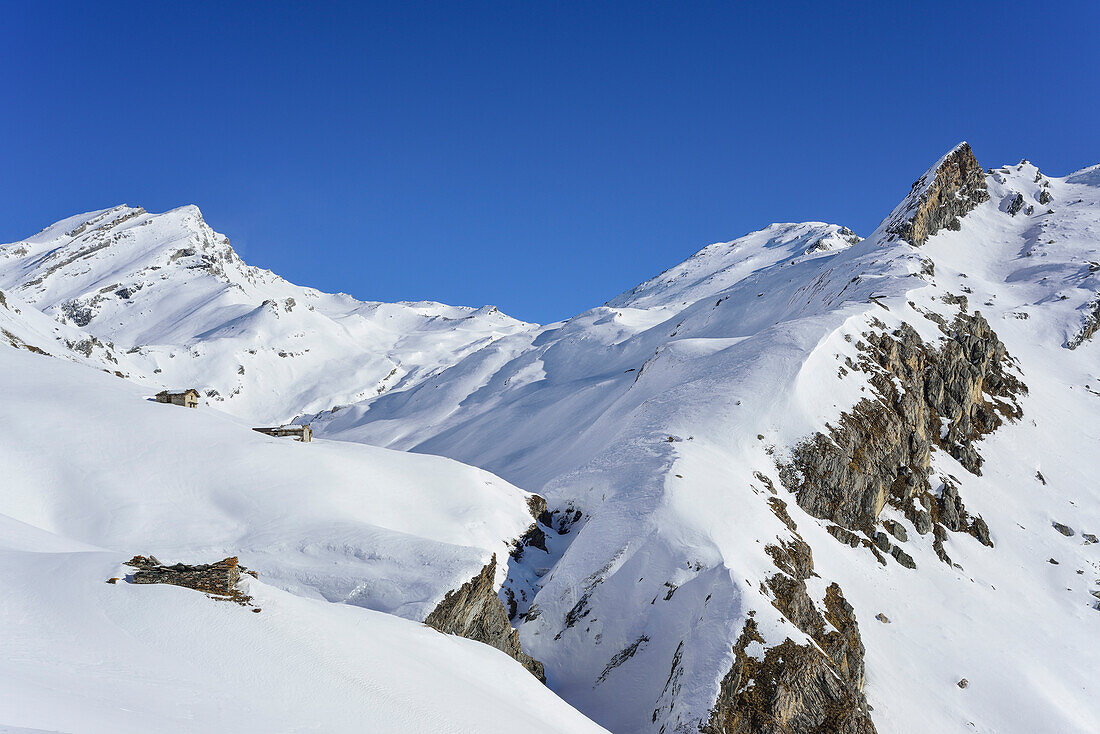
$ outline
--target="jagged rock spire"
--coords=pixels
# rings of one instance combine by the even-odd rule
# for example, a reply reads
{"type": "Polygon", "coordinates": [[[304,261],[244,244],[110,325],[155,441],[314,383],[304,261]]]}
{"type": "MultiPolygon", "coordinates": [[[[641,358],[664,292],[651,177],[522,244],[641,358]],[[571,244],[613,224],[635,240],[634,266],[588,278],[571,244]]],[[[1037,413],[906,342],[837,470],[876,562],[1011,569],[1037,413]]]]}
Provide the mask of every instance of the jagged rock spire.
{"type": "Polygon", "coordinates": [[[984,172],[968,143],[962,141],[916,181],[906,199],[893,211],[880,228],[887,242],[897,238],[919,247],[941,229],[959,230],[959,219],[989,198],[984,172]]]}

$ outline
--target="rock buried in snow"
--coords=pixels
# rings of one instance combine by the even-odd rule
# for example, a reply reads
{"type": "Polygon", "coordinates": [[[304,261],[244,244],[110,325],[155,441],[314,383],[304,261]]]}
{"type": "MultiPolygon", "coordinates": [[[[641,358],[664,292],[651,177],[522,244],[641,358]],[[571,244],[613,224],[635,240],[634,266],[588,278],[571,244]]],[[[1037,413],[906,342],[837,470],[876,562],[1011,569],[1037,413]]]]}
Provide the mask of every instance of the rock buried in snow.
{"type": "Polygon", "coordinates": [[[1063,535],[1067,537],[1071,537],[1075,534],[1073,529],[1065,525],[1058,522],[1052,522],[1052,527],[1058,532],[1063,535]]]}
{"type": "Polygon", "coordinates": [[[916,565],[914,559],[897,545],[895,545],[891,550],[891,554],[899,564],[908,569],[915,569],[916,565]]]}
{"type": "Polygon", "coordinates": [[[960,689],[965,689],[968,687],[969,683],[966,678],[961,678],[957,684],[960,689]]]}
{"type": "Polygon", "coordinates": [[[874,617],[882,623],[887,624],[891,623],[890,619],[883,613],[879,613],[874,617]]]}

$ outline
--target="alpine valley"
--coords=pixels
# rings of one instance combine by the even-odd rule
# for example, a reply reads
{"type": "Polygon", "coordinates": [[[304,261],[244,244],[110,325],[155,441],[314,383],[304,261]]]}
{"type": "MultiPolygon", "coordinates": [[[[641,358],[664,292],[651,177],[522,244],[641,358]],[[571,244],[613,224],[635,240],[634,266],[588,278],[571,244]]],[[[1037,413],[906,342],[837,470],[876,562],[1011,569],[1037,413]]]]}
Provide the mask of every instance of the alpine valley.
{"type": "Polygon", "coordinates": [[[159,214],[124,205],[70,217],[0,251],[0,631],[0,732],[569,732],[755,734],[1089,733],[1100,728],[1100,165],[1055,178],[1027,162],[984,170],[964,142],[935,162],[872,233],[819,222],[779,224],[715,245],[599,306],[558,324],[526,324],[496,310],[425,302],[373,303],[302,287],[245,263],[192,205],[159,214]],[[250,429],[309,423],[315,439],[304,443],[250,429]],[[159,391],[196,389],[198,410],[157,402],[159,391]]]}

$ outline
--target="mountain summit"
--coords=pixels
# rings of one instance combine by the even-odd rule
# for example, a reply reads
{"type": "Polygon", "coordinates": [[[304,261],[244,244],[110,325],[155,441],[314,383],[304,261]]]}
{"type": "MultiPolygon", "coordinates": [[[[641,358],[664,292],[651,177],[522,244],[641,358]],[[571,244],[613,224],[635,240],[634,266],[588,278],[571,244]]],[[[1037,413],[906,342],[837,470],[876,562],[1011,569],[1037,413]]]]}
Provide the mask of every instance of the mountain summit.
{"type": "MultiPolygon", "coordinates": [[[[80,558],[65,567],[73,603],[89,617],[133,593],[126,619],[94,628],[120,645],[154,614],[229,626],[295,670],[322,670],[342,694],[376,690],[379,666],[356,667],[354,654],[388,636],[396,681],[412,681],[418,654],[448,659],[433,631],[387,624],[423,622],[486,644],[455,640],[453,654],[470,663],[453,696],[394,685],[425,718],[419,724],[376,704],[409,729],[513,730],[519,726],[566,731],[756,733],[1097,731],[1094,643],[1100,594],[1100,508],[1095,441],[1100,432],[1100,180],[1092,167],[1058,179],[1025,162],[984,171],[965,142],[936,161],[866,239],[835,223],[784,223],[704,248],[681,264],[572,319],[543,326],[516,321],[496,311],[420,303],[377,304],[303,288],[245,264],[192,206],[157,215],[123,206],[67,219],[22,242],[0,246],[0,323],[13,350],[0,350],[19,398],[2,405],[9,425],[26,424],[0,451],[0,472],[16,479],[0,510],[21,541],[8,569],[59,548],[80,558]],[[292,620],[269,634],[198,607],[137,595],[137,587],[89,584],[146,545],[173,558],[236,556],[259,572],[260,619],[292,620]],[[253,434],[241,419],[310,422],[319,440],[298,445],[253,434]],[[140,399],[165,386],[201,387],[205,403],[193,412],[140,399]],[[483,720],[471,724],[467,684],[481,674],[492,680],[483,720]],[[293,625],[336,631],[351,654],[322,644],[293,625]],[[554,696],[530,688],[540,670],[554,696]]],[[[33,683],[28,660],[84,655],[80,625],[62,613],[45,633],[20,638],[25,653],[0,669],[47,710],[51,689],[33,683]]],[[[196,635],[191,647],[214,659],[223,643],[196,635]]],[[[347,729],[347,720],[322,712],[309,716],[330,730],[347,729]]],[[[16,592],[23,619],[46,613],[16,592]]],[[[106,686],[149,693],[126,674],[106,686]]],[[[192,681],[198,672],[169,665],[172,677],[192,681]]],[[[129,660],[97,647],[121,671],[129,660]]],[[[271,702],[247,702],[269,719],[271,702]]],[[[15,590],[37,588],[25,573],[15,590]]],[[[62,726],[42,713],[35,726],[62,726]]],[[[220,662],[217,675],[240,674],[220,662]]]]}
{"type": "Polygon", "coordinates": [[[531,328],[493,308],[476,309],[425,302],[391,304],[359,301],[344,294],[332,295],[292,284],[271,272],[245,264],[231,247],[229,239],[211,230],[195,205],[157,214],[124,205],[66,219],[25,240],[0,247],[0,288],[67,326],[79,328],[124,352],[121,368],[132,377],[163,385],[193,384],[223,410],[257,422],[286,421],[301,412],[326,409],[412,383],[481,343],[531,328]]]}

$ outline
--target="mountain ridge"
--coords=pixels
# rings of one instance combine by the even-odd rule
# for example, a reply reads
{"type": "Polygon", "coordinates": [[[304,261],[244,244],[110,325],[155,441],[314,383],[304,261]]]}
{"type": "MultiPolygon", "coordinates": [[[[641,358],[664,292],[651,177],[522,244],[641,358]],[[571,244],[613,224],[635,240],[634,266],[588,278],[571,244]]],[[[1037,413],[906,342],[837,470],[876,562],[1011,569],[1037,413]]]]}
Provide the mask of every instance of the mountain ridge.
{"type": "MultiPolygon", "coordinates": [[[[525,652],[542,663],[551,689],[612,732],[1089,731],[1100,724],[1090,712],[1089,643],[1100,565],[1093,540],[1100,518],[1091,447],[1100,430],[1094,308],[1100,292],[1100,187],[1088,168],[1064,178],[1049,177],[1027,162],[984,171],[964,142],[936,161],[867,239],[831,223],[783,223],[707,248],[633,289],[570,319],[542,326],[516,322],[490,309],[424,313],[403,304],[366,304],[284,289],[226,301],[168,340],[115,357],[141,382],[206,380],[216,391],[243,384],[241,416],[259,417],[254,401],[285,400],[276,413],[312,422],[322,445],[341,441],[446,457],[479,468],[546,499],[546,507],[500,567],[499,592],[525,652]],[[386,334],[350,352],[352,361],[380,346],[387,359],[344,374],[335,348],[314,364],[311,350],[347,325],[341,318],[366,320],[357,334],[386,334]],[[245,365],[249,348],[265,356],[245,365]]],[[[154,270],[115,268],[152,279],[125,299],[113,289],[83,325],[84,311],[61,304],[98,295],[109,275],[74,273],[80,289],[45,282],[80,261],[83,267],[128,238],[98,249],[94,227],[79,233],[75,251],[26,252],[0,262],[0,287],[20,309],[46,306],[28,337],[47,333],[49,313],[67,329],[95,334],[99,320],[144,302],[170,266],[172,291],[207,288],[228,259],[203,260],[202,247],[154,270]],[[34,283],[41,271],[76,254],[77,258],[34,283]]],[[[138,333],[108,322],[100,338],[138,333]]],[[[229,245],[209,234],[212,257],[229,245]]],[[[238,409],[229,396],[211,405],[238,409]]]]}
{"type": "Polygon", "coordinates": [[[292,284],[273,273],[248,265],[234,252],[227,238],[209,229],[196,206],[190,205],[154,215],[133,207],[115,207],[63,220],[28,239],[0,246],[0,288],[69,326],[79,328],[126,353],[123,371],[152,385],[192,384],[224,410],[257,421],[285,421],[302,411],[326,408],[416,380],[452,355],[529,326],[491,308],[452,307],[432,302],[360,302],[345,294],[329,294],[292,284]],[[266,374],[266,382],[256,383],[246,376],[250,370],[266,374]]]}

